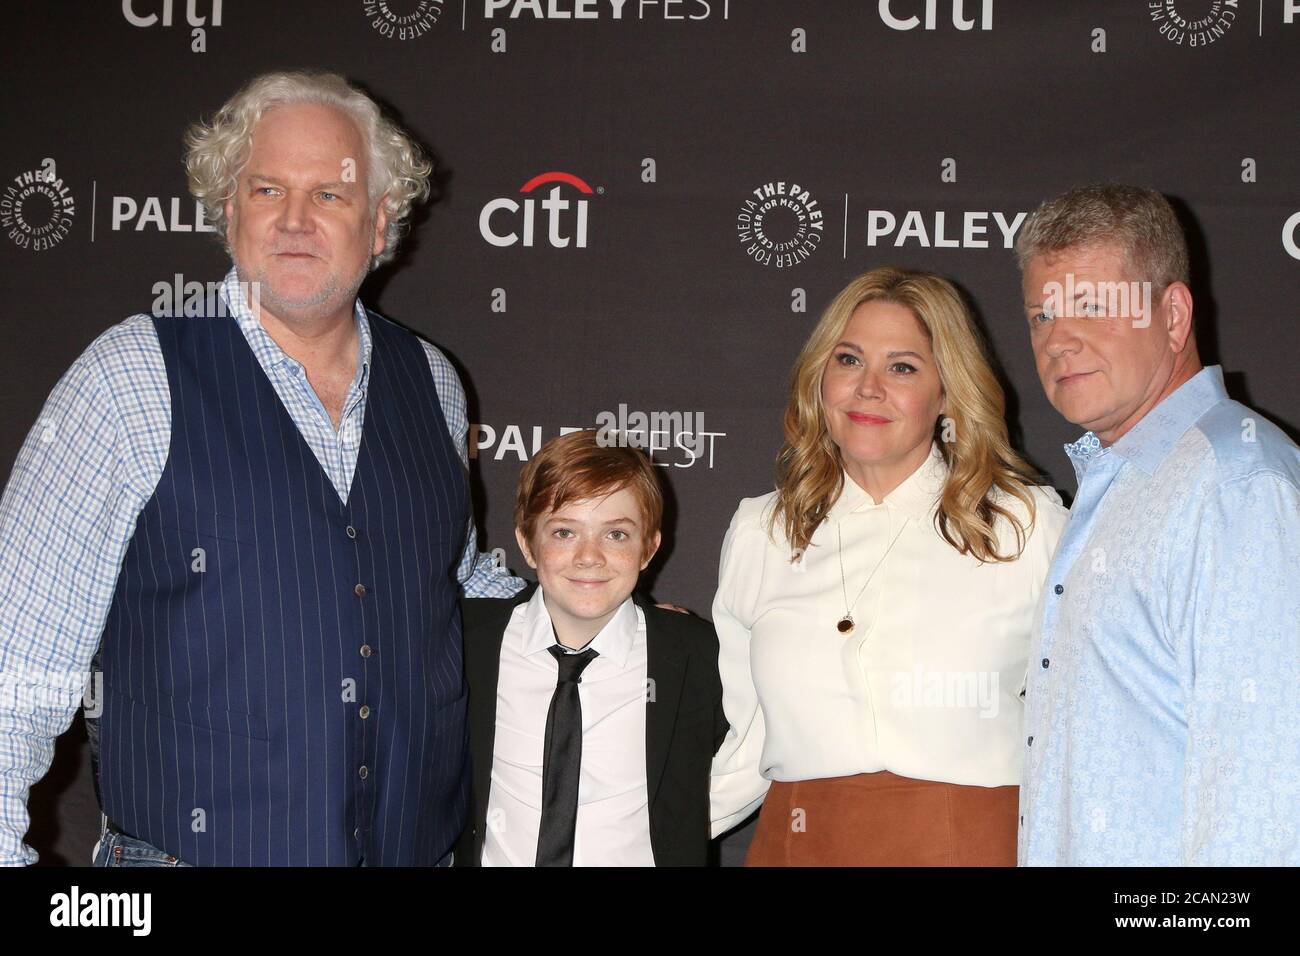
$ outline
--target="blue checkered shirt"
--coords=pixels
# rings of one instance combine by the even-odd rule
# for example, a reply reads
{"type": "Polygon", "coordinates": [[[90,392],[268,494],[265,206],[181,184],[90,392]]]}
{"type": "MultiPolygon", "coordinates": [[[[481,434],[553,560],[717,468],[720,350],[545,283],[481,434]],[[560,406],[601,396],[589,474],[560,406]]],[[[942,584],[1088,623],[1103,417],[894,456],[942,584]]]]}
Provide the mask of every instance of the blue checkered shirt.
{"type": "MultiPolygon", "coordinates": [[[[21,449],[0,505],[0,866],[36,862],[37,853],[21,841],[29,824],[26,803],[30,787],[48,771],[57,737],[66,730],[82,700],[121,566],[139,514],[162,476],[169,449],[171,425],[170,393],[165,365],[151,316],[138,314],[100,334],[57,383],[21,449]]],[[[223,282],[219,293],[277,393],[342,500],[346,501],[361,443],[372,341],[367,314],[359,299],[354,307],[360,342],[357,374],[347,392],[338,429],[309,383],[305,369],[278,346],[252,313],[233,268],[223,282]]],[[[467,597],[509,597],[525,586],[488,555],[478,553],[472,513],[457,576],[467,597]]],[[[423,344],[448,428],[466,468],[467,407],[464,390],[451,363],[427,341],[423,344]]]]}

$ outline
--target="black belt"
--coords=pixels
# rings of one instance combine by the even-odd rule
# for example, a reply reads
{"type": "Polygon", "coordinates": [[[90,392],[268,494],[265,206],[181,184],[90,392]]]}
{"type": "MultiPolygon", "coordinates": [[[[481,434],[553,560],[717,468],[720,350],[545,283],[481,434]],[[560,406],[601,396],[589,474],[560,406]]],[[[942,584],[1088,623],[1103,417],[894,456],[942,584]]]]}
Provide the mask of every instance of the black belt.
{"type": "Polygon", "coordinates": [[[114,835],[121,835],[133,839],[139,839],[116,824],[111,819],[107,819],[107,833],[114,835]]]}

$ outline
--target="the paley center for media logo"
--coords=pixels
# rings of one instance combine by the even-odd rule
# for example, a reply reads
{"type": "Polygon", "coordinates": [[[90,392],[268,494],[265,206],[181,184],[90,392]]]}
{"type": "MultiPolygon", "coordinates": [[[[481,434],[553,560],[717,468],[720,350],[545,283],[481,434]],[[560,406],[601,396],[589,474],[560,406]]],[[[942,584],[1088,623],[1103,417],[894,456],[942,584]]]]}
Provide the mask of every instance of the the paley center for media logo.
{"type": "Polygon", "coordinates": [[[1147,3],[1149,17],[1163,38],[1176,45],[1196,48],[1208,46],[1223,37],[1234,24],[1238,15],[1239,0],[1153,0],[1147,3]]]}
{"type": "Polygon", "coordinates": [[[59,244],[70,233],[76,211],[75,197],[59,175],[55,159],[46,157],[37,169],[20,172],[8,181],[0,194],[0,228],[18,247],[34,251],[45,251],[59,244]]]}
{"type": "Polygon", "coordinates": [[[419,38],[430,31],[438,21],[443,10],[444,0],[361,0],[361,6],[365,17],[375,31],[385,38],[405,41],[419,38]]]}
{"type": "Polygon", "coordinates": [[[736,219],[737,236],[747,255],[760,265],[786,269],[805,261],[818,249],[824,235],[825,223],[822,208],[809,189],[796,182],[770,181],[754,189],[743,201],[736,219]]]}

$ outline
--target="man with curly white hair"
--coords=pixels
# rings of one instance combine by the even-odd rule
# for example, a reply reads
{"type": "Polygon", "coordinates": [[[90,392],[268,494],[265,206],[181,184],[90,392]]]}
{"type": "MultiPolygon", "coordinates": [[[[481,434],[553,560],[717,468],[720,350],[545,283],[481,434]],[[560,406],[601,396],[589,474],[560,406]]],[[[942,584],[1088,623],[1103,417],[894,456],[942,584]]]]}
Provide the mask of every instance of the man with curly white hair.
{"type": "Polygon", "coordinates": [[[0,701],[0,863],[28,864],[26,793],[48,768],[55,739],[70,724],[97,647],[103,672],[97,782],[105,819],[94,859],[98,865],[446,865],[465,820],[467,779],[459,595],[508,597],[524,585],[477,551],[467,480],[465,394],[442,352],[362,305],[357,296],[366,273],[393,256],[413,205],[427,196],[431,163],[366,94],[332,74],[274,73],[256,78],[187,135],[189,183],[234,261],[219,298],[202,314],[137,315],[101,334],[57,384],[20,454],[0,508],[0,669],[17,690],[0,701]]]}

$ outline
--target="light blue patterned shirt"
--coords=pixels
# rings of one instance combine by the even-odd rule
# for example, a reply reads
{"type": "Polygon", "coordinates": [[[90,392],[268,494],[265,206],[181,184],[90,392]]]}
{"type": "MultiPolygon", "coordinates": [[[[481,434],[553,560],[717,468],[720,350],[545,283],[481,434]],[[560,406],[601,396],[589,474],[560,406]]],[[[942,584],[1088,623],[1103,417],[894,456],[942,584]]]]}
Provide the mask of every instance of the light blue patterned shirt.
{"type": "Polygon", "coordinates": [[[1108,449],[1091,433],[1066,448],[1079,478],[1078,493],[1040,601],[1027,687],[1025,777],[1020,799],[1019,862],[1023,865],[1300,865],[1300,449],[1264,417],[1227,397],[1220,368],[1212,365],[1181,385],[1108,449]]]}
{"type": "MultiPolygon", "coordinates": [[[[0,865],[36,862],[37,854],[21,842],[29,824],[26,802],[30,787],[48,771],[56,738],[69,726],[86,688],[90,663],[99,643],[120,568],[140,512],[162,476],[170,445],[171,411],[165,364],[151,316],[136,315],[102,333],[78,358],[54,388],[20,452],[0,505],[0,865]]],[[[345,399],[338,430],[307,380],[305,369],[278,346],[251,312],[233,268],[219,292],[285,407],[339,494],[346,501],[361,443],[372,341],[368,318],[359,299],[354,307],[360,341],[358,370],[345,399]]],[[[487,554],[478,554],[472,513],[457,576],[467,597],[507,597],[525,586],[487,554]]],[[[423,343],[446,422],[463,464],[467,466],[465,393],[453,367],[437,348],[423,343]]]]}

